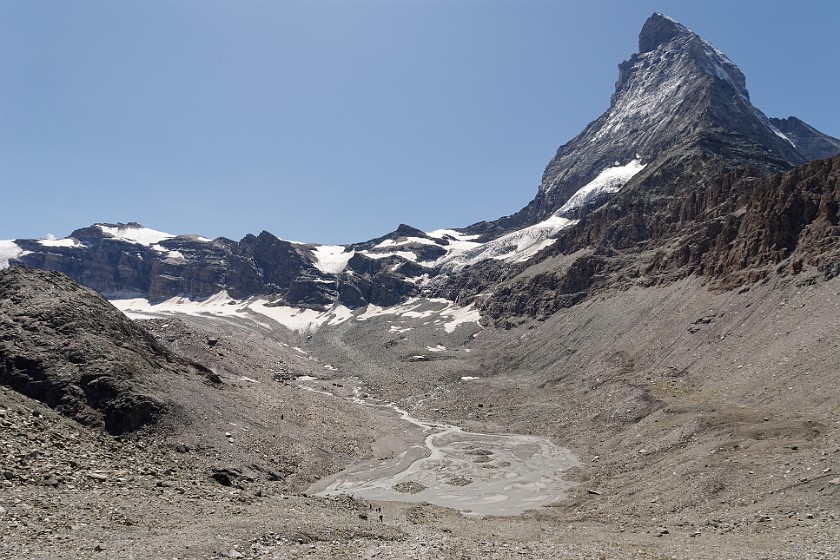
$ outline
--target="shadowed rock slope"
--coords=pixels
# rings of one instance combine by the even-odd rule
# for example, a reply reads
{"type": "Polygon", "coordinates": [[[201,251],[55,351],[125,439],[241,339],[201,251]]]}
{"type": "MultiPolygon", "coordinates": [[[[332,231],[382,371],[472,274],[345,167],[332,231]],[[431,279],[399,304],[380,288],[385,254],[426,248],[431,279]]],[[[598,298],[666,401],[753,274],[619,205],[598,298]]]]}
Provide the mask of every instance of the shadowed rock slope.
{"type": "Polygon", "coordinates": [[[156,422],[165,411],[175,412],[174,407],[165,397],[168,378],[179,376],[194,376],[198,379],[218,380],[217,376],[204,367],[175,356],[95,292],[74,283],[62,274],[20,267],[12,267],[0,272],[0,383],[41,402],[86,425],[103,427],[112,434],[122,434],[156,422]]]}

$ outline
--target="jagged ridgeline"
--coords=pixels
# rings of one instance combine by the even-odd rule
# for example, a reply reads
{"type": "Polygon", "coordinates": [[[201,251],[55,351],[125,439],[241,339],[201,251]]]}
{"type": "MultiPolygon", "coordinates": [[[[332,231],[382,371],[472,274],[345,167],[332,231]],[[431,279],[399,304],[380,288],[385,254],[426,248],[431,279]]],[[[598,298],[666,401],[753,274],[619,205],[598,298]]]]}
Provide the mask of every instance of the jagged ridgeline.
{"type": "MultiPolygon", "coordinates": [[[[260,298],[269,306],[290,306],[338,316],[370,304],[389,307],[416,296],[445,297],[462,304],[472,302],[497,319],[519,314],[541,316],[586,297],[597,286],[657,283],[694,274],[727,279],[723,285],[765,278],[764,264],[777,265],[792,255],[796,242],[747,253],[722,253],[724,245],[743,246],[742,215],[747,215],[753,232],[758,227],[752,217],[752,186],[767,185],[760,179],[840,152],[840,142],[795,118],[769,118],[751,104],[744,74],[721,51],[686,27],[661,14],[654,14],[644,25],[639,37],[639,51],[621,64],[609,109],[558,150],[546,168],[536,196],[526,207],[509,216],[463,228],[426,232],[404,225],[374,240],[347,245],[327,246],[286,241],[264,231],[238,241],[162,233],[136,224],[98,224],[75,231],[65,239],[0,241],[0,265],[18,263],[59,272],[112,298],[143,298],[154,304],[173,298],[260,298]],[[713,195],[743,214],[728,218],[697,199],[713,195]],[[542,266],[538,278],[555,278],[543,283],[518,277],[551,256],[577,255],[542,266]],[[690,249],[669,239],[693,239],[708,234],[714,241],[692,242],[690,249]],[[651,250],[655,264],[634,261],[651,250]],[[725,235],[715,229],[719,220],[726,221],[725,235]],[[739,274],[745,268],[762,270],[739,274]],[[524,293],[517,286],[537,291],[524,293]]],[[[813,218],[808,211],[787,230],[800,232],[813,218]]],[[[831,216],[830,207],[819,203],[817,216],[831,216]]],[[[799,188],[772,196],[804,196],[799,188]]],[[[782,270],[794,273],[802,269],[798,264],[782,270]]],[[[825,173],[804,167],[800,174],[825,173]]],[[[814,259],[801,259],[806,269],[814,259]]],[[[821,192],[827,202],[832,193],[821,192]]]]}

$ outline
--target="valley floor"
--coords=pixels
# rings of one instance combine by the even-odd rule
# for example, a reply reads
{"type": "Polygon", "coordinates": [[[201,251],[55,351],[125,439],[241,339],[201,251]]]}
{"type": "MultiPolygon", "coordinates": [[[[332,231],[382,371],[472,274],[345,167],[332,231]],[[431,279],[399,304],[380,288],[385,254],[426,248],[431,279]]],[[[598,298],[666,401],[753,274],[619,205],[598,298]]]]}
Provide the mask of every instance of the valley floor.
{"type": "Polygon", "coordinates": [[[144,322],[159,339],[178,352],[207,365],[222,377],[222,387],[173,385],[171,398],[180,405],[166,424],[125,439],[95,433],[6,388],[0,388],[2,438],[0,502],[0,558],[283,558],[834,559],[840,553],[840,280],[826,282],[755,285],[742,292],[710,292],[693,280],[661,288],[627,290],[595,298],[538,323],[527,322],[509,330],[485,329],[467,322],[448,332],[435,318],[433,305],[324,327],[309,337],[231,317],[169,316],[144,322]],[[560,502],[515,516],[473,517],[425,502],[399,502],[316,495],[329,477],[360,461],[392,461],[419,439],[418,425],[399,420],[392,410],[355,403],[353,389],[370,402],[393,403],[423,421],[449,423],[477,433],[533,435],[570,450],[580,464],[562,474],[572,484],[560,502]]]}

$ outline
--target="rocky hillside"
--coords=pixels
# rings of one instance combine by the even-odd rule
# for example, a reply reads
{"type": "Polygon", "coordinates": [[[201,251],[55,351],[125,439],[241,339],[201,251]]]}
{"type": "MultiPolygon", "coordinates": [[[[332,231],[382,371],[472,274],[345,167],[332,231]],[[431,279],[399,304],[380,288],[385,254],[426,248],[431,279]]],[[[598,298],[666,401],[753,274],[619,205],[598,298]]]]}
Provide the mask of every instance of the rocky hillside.
{"type": "Polygon", "coordinates": [[[20,267],[12,267],[0,272],[0,383],[41,402],[84,424],[104,428],[112,434],[122,434],[156,422],[166,412],[177,412],[166,396],[168,380],[175,377],[192,376],[197,380],[218,381],[218,377],[205,368],[176,356],[122,314],[98,294],[73,282],[62,274],[20,267]]]}

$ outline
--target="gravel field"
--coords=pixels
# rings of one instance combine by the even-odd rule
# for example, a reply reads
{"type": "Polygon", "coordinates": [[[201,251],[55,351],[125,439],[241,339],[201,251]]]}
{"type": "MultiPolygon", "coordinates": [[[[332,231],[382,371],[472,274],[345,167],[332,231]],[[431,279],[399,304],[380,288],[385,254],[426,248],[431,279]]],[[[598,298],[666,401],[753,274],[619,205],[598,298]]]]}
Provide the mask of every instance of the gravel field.
{"type": "MultiPolygon", "coordinates": [[[[218,386],[181,380],[171,385],[170,396],[183,406],[180,414],[141,432],[117,438],[83,426],[5,387],[0,388],[2,439],[0,505],[0,558],[540,558],[831,559],[840,557],[840,371],[840,283],[757,285],[743,292],[709,292],[693,280],[663,288],[633,289],[592,299],[545,320],[502,331],[466,322],[448,333],[430,303],[404,315],[382,315],[301,334],[230,319],[194,316],[168,317],[142,322],[167,348],[209,367],[223,379],[218,386]],[[553,504],[516,515],[476,517],[420,500],[425,490],[405,479],[387,494],[406,501],[315,495],[328,483],[365,464],[391,464],[424,440],[423,424],[441,423],[479,434],[516,434],[544,439],[574,456],[577,465],[562,473],[567,494],[553,504]],[[401,420],[392,407],[369,405],[393,403],[421,424],[401,420]]],[[[460,475],[448,474],[452,489],[479,488],[482,463],[510,469],[488,446],[464,444],[462,452],[480,461],[460,475]]]]}

